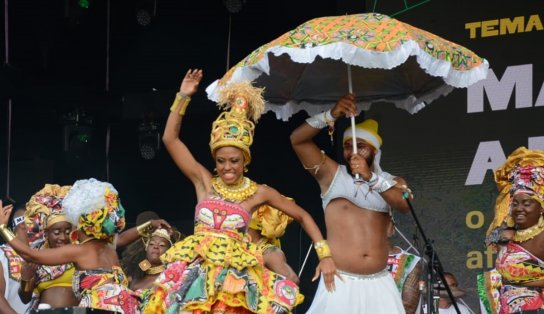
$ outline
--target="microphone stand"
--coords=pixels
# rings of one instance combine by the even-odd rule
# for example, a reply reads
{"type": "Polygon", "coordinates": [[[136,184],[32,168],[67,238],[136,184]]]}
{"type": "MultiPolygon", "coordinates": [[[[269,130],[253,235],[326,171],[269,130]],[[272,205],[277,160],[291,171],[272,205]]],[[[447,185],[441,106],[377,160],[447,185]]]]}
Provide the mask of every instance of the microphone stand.
{"type": "Polygon", "coordinates": [[[426,280],[427,290],[427,314],[436,314],[439,312],[438,308],[438,304],[435,304],[434,299],[434,284],[436,281],[436,275],[438,275],[444,286],[453,304],[457,314],[461,314],[460,310],[448,284],[445,278],[443,268],[439,258],[433,246],[433,242],[429,240],[426,236],[409,199],[410,193],[408,192],[404,192],[403,197],[406,201],[416,224],[416,226],[424,242],[425,248],[425,253],[429,259],[427,263],[427,276],[426,280]]]}

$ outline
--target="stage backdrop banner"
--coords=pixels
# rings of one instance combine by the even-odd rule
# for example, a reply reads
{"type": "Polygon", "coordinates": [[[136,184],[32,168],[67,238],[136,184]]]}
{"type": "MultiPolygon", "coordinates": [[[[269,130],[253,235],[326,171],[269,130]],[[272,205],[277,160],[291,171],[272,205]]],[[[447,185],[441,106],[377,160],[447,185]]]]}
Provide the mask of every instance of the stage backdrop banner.
{"type": "MultiPolygon", "coordinates": [[[[503,163],[508,155],[519,146],[544,150],[544,63],[540,46],[544,39],[544,2],[540,1],[431,1],[411,2],[406,7],[399,1],[376,1],[375,12],[392,15],[398,19],[434,33],[469,48],[490,62],[488,78],[466,89],[455,90],[450,94],[437,100],[414,116],[387,104],[374,105],[365,117],[378,119],[384,143],[382,165],[385,170],[406,179],[416,196],[412,203],[427,236],[432,239],[445,270],[454,273],[468,293],[464,298],[475,312],[479,312],[476,285],[477,274],[494,266],[495,254],[485,248],[484,241],[485,233],[494,216],[494,205],[497,192],[492,172],[503,163]]],[[[416,231],[411,215],[395,214],[400,229],[411,241],[416,231]]],[[[397,237],[395,241],[403,247],[407,243],[397,237]]]]}

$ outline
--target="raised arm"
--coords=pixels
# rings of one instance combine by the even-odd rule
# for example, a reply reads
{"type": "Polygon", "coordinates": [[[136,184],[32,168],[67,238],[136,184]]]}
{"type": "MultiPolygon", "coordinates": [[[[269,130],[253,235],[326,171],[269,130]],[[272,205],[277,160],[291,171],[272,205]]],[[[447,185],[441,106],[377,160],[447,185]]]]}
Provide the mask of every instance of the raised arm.
{"type": "Polygon", "coordinates": [[[194,184],[198,199],[202,198],[206,192],[205,182],[208,182],[211,177],[211,173],[198,162],[193,156],[186,145],[179,138],[183,118],[187,107],[190,101],[190,97],[195,94],[203,75],[202,70],[198,69],[194,69],[187,72],[182,81],[179,92],[177,93],[166,124],[162,140],[167,150],[178,167],[189,180],[194,184]]]}
{"type": "Polygon", "coordinates": [[[116,244],[117,247],[122,248],[136,241],[144,236],[149,236],[152,232],[158,228],[162,228],[168,230],[168,232],[172,232],[172,228],[169,223],[162,219],[152,219],[138,226],[133,227],[126,230],[119,234],[116,244]]]}
{"type": "Polygon", "coordinates": [[[25,261],[37,264],[48,265],[52,266],[56,265],[60,265],[85,259],[85,250],[79,245],[68,245],[57,248],[53,248],[44,250],[35,250],[30,248],[26,243],[16,238],[12,232],[6,227],[13,206],[7,206],[3,207],[0,200],[0,234],[3,238],[25,261]]]}
{"type": "Polygon", "coordinates": [[[70,244],[57,248],[53,248],[42,250],[34,250],[18,239],[14,238],[8,241],[8,239],[4,238],[9,244],[25,261],[38,264],[52,266],[65,264],[73,262],[75,263],[85,259],[86,252],[82,245],[76,245],[70,244]]]}
{"type": "Polygon", "coordinates": [[[306,122],[293,131],[290,138],[292,146],[299,159],[303,165],[309,172],[319,183],[322,191],[327,190],[333,178],[338,166],[338,163],[326,156],[318,147],[312,139],[326,126],[334,127],[334,121],[342,116],[347,117],[355,113],[355,95],[349,94],[339,100],[336,104],[333,109],[313,116],[307,119],[306,122]]]}

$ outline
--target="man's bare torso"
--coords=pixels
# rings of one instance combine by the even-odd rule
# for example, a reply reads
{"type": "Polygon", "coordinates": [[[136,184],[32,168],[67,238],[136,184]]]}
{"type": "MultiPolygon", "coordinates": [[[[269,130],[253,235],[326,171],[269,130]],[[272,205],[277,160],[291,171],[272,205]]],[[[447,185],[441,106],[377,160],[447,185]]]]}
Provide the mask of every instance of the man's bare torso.
{"type": "Polygon", "coordinates": [[[352,203],[345,199],[338,198],[331,201],[328,205],[325,211],[325,219],[327,231],[327,238],[332,252],[333,258],[339,270],[359,274],[374,274],[386,268],[388,252],[387,239],[387,227],[390,222],[390,218],[388,214],[374,211],[358,207],[352,203]]]}

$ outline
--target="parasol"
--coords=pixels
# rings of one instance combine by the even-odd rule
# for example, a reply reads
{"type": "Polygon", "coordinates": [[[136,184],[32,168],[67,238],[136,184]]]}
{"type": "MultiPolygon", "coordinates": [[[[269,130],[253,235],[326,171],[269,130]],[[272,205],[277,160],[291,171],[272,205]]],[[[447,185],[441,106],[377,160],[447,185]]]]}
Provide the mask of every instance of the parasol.
{"type": "Polygon", "coordinates": [[[255,85],[266,87],[265,96],[268,111],[274,111],[278,119],[286,121],[292,114],[304,109],[311,115],[332,107],[336,101],[350,91],[350,85],[357,98],[358,110],[368,110],[372,103],[383,101],[392,103],[413,114],[440,96],[448,93],[454,88],[466,87],[486,77],[489,63],[466,48],[428,32],[379,13],[360,14],[314,18],[255,50],[231,69],[220,79],[212,83],[206,90],[210,99],[216,101],[221,88],[231,83],[246,80],[253,81],[255,85]],[[352,84],[348,81],[351,76],[352,84]]]}

